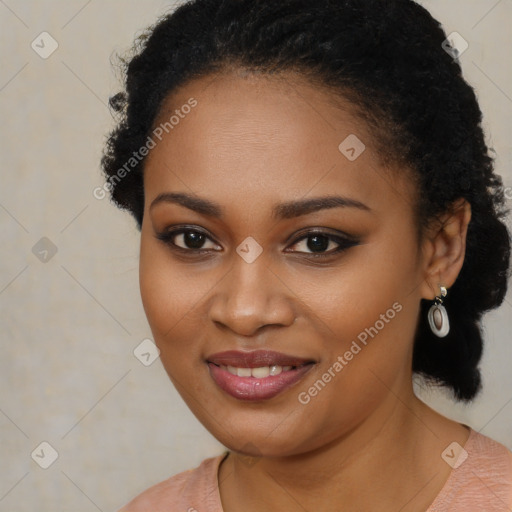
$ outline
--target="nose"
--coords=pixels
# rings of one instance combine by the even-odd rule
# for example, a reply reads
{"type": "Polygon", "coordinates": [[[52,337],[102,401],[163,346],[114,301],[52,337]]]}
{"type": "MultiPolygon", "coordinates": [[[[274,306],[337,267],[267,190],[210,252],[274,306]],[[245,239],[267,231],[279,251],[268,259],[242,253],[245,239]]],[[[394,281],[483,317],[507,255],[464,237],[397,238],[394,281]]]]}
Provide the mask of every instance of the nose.
{"type": "Polygon", "coordinates": [[[238,260],[215,288],[215,294],[212,299],[209,314],[210,320],[222,327],[227,328],[241,336],[251,336],[264,327],[270,325],[289,326],[294,323],[296,316],[294,308],[294,294],[278,274],[266,265],[265,259],[261,256],[254,262],[248,263],[237,256],[238,260]]]}

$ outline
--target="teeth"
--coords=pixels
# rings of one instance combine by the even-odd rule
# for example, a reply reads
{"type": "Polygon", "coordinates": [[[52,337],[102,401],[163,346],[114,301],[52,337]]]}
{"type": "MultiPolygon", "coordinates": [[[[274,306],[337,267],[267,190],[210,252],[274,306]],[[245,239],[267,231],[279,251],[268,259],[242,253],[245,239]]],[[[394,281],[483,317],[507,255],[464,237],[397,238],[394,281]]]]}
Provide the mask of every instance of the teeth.
{"type": "Polygon", "coordinates": [[[282,366],[274,365],[269,368],[269,374],[273,376],[280,374],[283,370],[282,366]]]}
{"type": "Polygon", "coordinates": [[[223,370],[227,371],[233,375],[236,375],[240,377],[253,377],[259,379],[264,378],[270,376],[275,376],[285,371],[290,371],[291,369],[297,367],[287,366],[280,366],[278,365],[266,366],[255,368],[249,368],[220,365],[223,370]]]}
{"type": "Polygon", "coordinates": [[[267,366],[263,367],[253,368],[251,370],[251,375],[256,378],[264,378],[269,376],[270,374],[270,368],[267,366]]]}
{"type": "Polygon", "coordinates": [[[240,377],[250,377],[252,372],[250,368],[237,368],[237,375],[240,377]]]}

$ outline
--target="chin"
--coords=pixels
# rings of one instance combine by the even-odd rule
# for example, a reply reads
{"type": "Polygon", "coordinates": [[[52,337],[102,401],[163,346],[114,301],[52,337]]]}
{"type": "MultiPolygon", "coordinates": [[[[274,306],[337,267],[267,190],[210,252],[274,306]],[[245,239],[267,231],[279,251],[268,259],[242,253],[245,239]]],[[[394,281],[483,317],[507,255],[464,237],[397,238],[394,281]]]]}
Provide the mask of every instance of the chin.
{"type": "Polygon", "coordinates": [[[258,457],[262,456],[271,457],[280,457],[300,454],[308,449],[304,447],[311,443],[307,440],[314,436],[303,429],[304,421],[293,418],[294,425],[290,424],[293,415],[285,413],[278,416],[259,413],[253,410],[250,414],[236,413],[224,415],[218,422],[212,420],[212,415],[196,415],[204,427],[223,445],[230,450],[247,456],[258,457]]]}

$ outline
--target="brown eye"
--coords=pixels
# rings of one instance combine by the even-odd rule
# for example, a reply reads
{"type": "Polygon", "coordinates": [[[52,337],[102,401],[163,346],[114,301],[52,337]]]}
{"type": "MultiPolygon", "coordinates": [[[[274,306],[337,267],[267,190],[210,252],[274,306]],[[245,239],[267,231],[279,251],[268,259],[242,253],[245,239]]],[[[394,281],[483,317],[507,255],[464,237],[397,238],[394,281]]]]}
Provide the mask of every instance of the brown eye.
{"type": "MultiPolygon", "coordinates": [[[[310,232],[297,239],[291,247],[297,246],[300,248],[290,251],[302,254],[307,254],[311,255],[315,258],[328,257],[341,252],[353,246],[358,245],[358,241],[341,236],[332,234],[325,232],[310,232]]],[[[203,232],[196,229],[186,228],[181,227],[173,230],[169,230],[156,234],[156,238],[162,241],[173,249],[181,252],[193,254],[207,253],[212,251],[221,251],[220,246],[213,241],[210,237],[203,232]]]]}
{"type": "Polygon", "coordinates": [[[205,234],[197,230],[180,228],[182,229],[178,229],[156,234],[156,238],[167,244],[178,249],[189,252],[216,250],[217,245],[205,234]],[[212,245],[209,247],[204,244],[210,241],[212,245]]]}
{"type": "Polygon", "coordinates": [[[291,247],[299,247],[302,249],[292,251],[306,254],[310,254],[315,257],[330,256],[340,252],[358,244],[358,241],[339,236],[323,232],[311,232],[298,239],[291,247]]]}
{"type": "MultiPolygon", "coordinates": [[[[303,244],[305,245],[307,249],[313,252],[323,252],[327,250],[329,246],[336,243],[331,240],[331,238],[325,235],[320,235],[317,234],[313,235],[309,235],[303,239],[300,243],[296,244],[297,245],[303,244]],[[304,244],[306,240],[307,242],[304,244]]],[[[304,252],[303,250],[298,252],[304,252]]]]}

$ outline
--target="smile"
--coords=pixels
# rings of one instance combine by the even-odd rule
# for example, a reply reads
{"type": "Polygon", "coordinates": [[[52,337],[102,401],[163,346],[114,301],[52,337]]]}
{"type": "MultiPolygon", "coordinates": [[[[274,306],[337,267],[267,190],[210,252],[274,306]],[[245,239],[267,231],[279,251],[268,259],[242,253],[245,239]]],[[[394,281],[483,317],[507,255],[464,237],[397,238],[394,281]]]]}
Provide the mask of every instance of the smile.
{"type": "Polygon", "coordinates": [[[278,375],[284,371],[289,371],[292,369],[298,368],[293,366],[278,366],[280,365],[265,366],[254,368],[239,367],[220,365],[220,368],[232,374],[241,377],[252,377],[260,379],[265,377],[278,375]]]}
{"type": "Polygon", "coordinates": [[[240,400],[249,401],[257,401],[270,399],[286,390],[304,378],[314,365],[314,361],[269,351],[240,352],[230,351],[210,356],[207,360],[211,377],[218,387],[231,396],[240,400]]]}

